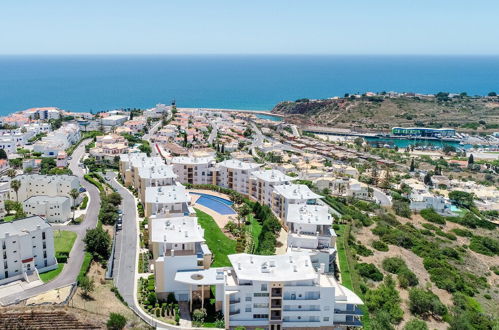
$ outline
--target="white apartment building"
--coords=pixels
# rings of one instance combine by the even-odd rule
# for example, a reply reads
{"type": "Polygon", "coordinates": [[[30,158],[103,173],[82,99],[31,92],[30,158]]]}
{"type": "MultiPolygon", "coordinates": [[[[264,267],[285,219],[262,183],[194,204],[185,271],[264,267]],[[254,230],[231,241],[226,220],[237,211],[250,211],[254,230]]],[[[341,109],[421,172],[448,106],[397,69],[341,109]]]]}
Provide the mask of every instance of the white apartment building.
{"type": "Polygon", "coordinates": [[[288,176],[281,172],[277,170],[260,170],[258,171],[254,171],[250,174],[249,187],[249,196],[253,199],[257,201],[261,204],[267,205],[271,205],[272,201],[272,195],[275,186],[285,184],[290,184],[294,178],[288,176]]]}
{"type": "Polygon", "coordinates": [[[287,213],[289,205],[295,204],[308,205],[314,205],[318,204],[318,200],[323,197],[311,191],[309,187],[305,185],[301,184],[300,185],[294,184],[289,184],[285,185],[281,185],[275,186],[273,191],[271,208],[274,213],[281,219],[285,219],[287,213]]]}
{"type": "Polygon", "coordinates": [[[8,182],[6,183],[4,183],[0,184],[0,215],[6,214],[5,213],[5,201],[9,199],[10,193],[10,183],[8,182]]]}
{"type": "Polygon", "coordinates": [[[171,161],[172,167],[173,165],[173,170],[178,177],[179,182],[183,184],[217,184],[214,182],[213,169],[212,169],[215,163],[214,157],[173,157],[171,161]]]}
{"type": "Polygon", "coordinates": [[[36,216],[7,222],[0,223],[0,285],[17,280],[23,280],[30,281],[38,279],[38,273],[45,272],[57,268],[57,262],[55,257],[54,242],[52,227],[41,218],[36,216]]]}
{"type": "Polygon", "coordinates": [[[138,168],[139,185],[136,187],[139,193],[139,195],[143,204],[145,203],[145,192],[147,187],[153,187],[168,186],[175,185],[177,176],[173,171],[172,166],[163,164],[151,167],[146,167],[138,168]]]}
{"type": "Polygon", "coordinates": [[[164,160],[160,157],[149,157],[144,153],[133,153],[129,154],[121,154],[120,156],[119,169],[123,179],[126,186],[132,185],[135,187],[139,187],[139,182],[138,169],[141,168],[160,166],[165,164],[164,160]]]}
{"type": "Polygon", "coordinates": [[[61,116],[61,110],[57,108],[53,107],[45,107],[43,108],[34,108],[26,110],[24,112],[29,118],[34,119],[46,120],[55,119],[59,119],[61,116]]]}
{"type": "Polygon", "coordinates": [[[33,196],[23,201],[23,209],[27,216],[41,216],[49,222],[65,222],[72,218],[71,207],[71,202],[69,197],[59,196],[33,196]]]}
{"type": "Polygon", "coordinates": [[[336,234],[332,226],[333,219],[329,213],[329,207],[325,205],[316,205],[290,204],[288,208],[285,221],[285,225],[288,229],[288,236],[287,240],[288,250],[297,251],[304,249],[309,252],[313,263],[316,268],[323,264],[327,273],[333,271],[336,254],[335,246],[336,238],[336,234]]]}
{"type": "Polygon", "coordinates": [[[357,180],[349,177],[322,177],[313,181],[317,188],[321,190],[325,189],[329,189],[332,195],[350,197],[366,200],[371,198],[368,185],[357,180]]]}
{"type": "Polygon", "coordinates": [[[100,123],[98,124],[102,124],[104,126],[112,126],[112,127],[121,125],[128,120],[128,116],[124,115],[119,115],[115,114],[117,115],[111,115],[100,119],[100,123]]]}
{"type": "Polygon", "coordinates": [[[33,151],[42,153],[46,157],[56,157],[59,151],[63,151],[79,141],[81,137],[80,132],[79,126],[76,124],[68,124],[61,127],[55,131],[51,132],[41,140],[36,142],[33,146],[33,151]]]}
{"type": "MultiPolygon", "coordinates": [[[[70,198],[71,204],[72,206],[72,198],[68,195],[72,189],[80,189],[80,183],[78,177],[71,175],[49,175],[27,174],[17,176],[13,179],[20,181],[20,187],[17,193],[17,199],[21,202],[33,196],[41,196],[41,195],[53,197],[58,196],[62,196],[70,198]]],[[[16,193],[12,188],[10,191],[10,200],[16,200],[16,193]]]]}
{"type": "Polygon", "coordinates": [[[233,268],[214,268],[206,270],[178,271],[175,277],[175,281],[189,286],[189,296],[193,299],[200,297],[199,291],[211,285],[216,287],[216,307],[220,306],[224,314],[226,329],[238,327],[271,329],[276,330],[293,328],[300,329],[320,328],[325,329],[343,329],[354,326],[362,326],[359,317],[363,314],[357,306],[363,304],[362,300],[353,292],[339,284],[333,277],[325,274],[321,266],[318,272],[313,266],[308,253],[289,253],[284,255],[268,256],[241,254],[228,255],[233,268]]]}
{"type": "Polygon", "coordinates": [[[257,170],[261,165],[259,164],[246,162],[230,159],[217,164],[216,181],[217,185],[234,190],[245,195],[249,195],[249,181],[250,173],[257,170]]]}
{"type": "Polygon", "coordinates": [[[145,216],[148,217],[154,216],[158,217],[186,216],[195,214],[194,209],[190,206],[191,198],[185,189],[181,184],[177,183],[177,185],[170,186],[150,187],[146,187],[145,194],[145,216]]]}
{"type": "Polygon", "coordinates": [[[198,222],[196,217],[180,216],[182,217],[160,218],[151,219],[150,232],[150,248],[153,254],[154,266],[156,282],[156,292],[160,298],[166,298],[169,293],[174,293],[177,299],[181,301],[187,301],[189,298],[189,288],[184,284],[175,281],[175,276],[178,271],[188,270],[207,269],[211,265],[212,254],[205,242],[204,237],[204,231],[198,222]]]}

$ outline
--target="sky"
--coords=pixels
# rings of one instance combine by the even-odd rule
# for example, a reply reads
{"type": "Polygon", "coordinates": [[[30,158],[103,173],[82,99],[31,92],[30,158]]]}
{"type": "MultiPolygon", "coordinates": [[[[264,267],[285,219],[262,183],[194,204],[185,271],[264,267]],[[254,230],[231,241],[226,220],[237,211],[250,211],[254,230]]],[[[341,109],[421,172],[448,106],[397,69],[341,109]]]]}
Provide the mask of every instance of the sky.
{"type": "Polygon", "coordinates": [[[25,54],[358,54],[362,55],[379,54],[426,54],[431,55],[454,54],[499,55],[499,1],[495,0],[305,0],[79,0],[23,0],[23,1],[0,1],[0,55],[25,54]]]}

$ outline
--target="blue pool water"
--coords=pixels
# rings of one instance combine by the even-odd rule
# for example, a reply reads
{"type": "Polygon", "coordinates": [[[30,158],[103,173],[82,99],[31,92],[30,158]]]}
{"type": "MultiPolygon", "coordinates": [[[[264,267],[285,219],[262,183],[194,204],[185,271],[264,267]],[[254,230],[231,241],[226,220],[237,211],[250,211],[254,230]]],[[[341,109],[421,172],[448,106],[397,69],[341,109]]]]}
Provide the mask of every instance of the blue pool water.
{"type": "Polygon", "coordinates": [[[236,212],[230,207],[234,204],[230,200],[224,199],[216,196],[200,193],[190,193],[192,194],[200,196],[196,203],[209,208],[222,215],[227,215],[236,214],[236,212]]]}

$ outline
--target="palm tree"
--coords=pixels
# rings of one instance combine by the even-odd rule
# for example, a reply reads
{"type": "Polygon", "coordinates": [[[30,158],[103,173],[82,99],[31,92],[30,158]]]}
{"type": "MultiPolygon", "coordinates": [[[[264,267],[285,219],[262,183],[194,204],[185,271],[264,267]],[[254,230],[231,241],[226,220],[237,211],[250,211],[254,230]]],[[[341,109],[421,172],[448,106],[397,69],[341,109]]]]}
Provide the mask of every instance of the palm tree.
{"type": "Polygon", "coordinates": [[[75,218],[75,216],[76,200],[78,197],[80,193],[78,189],[73,188],[69,193],[69,194],[73,199],[73,222],[75,218]]]}
{"type": "Polygon", "coordinates": [[[8,175],[11,179],[12,178],[16,176],[16,170],[11,168],[12,169],[8,169],[7,172],[7,177],[8,175]]]}
{"type": "Polygon", "coordinates": [[[18,199],[18,190],[19,190],[21,186],[21,182],[18,180],[12,180],[10,184],[11,189],[13,189],[15,191],[16,195],[16,201],[19,202],[18,199]]]}

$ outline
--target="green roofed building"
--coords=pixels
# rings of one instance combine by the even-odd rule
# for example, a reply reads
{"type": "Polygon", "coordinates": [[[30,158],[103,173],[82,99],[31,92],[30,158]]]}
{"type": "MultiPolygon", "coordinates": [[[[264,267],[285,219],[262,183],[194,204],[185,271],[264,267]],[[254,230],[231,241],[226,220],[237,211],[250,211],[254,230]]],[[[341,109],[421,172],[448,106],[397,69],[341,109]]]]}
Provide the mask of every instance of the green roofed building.
{"type": "Polygon", "coordinates": [[[411,136],[432,137],[436,138],[449,137],[455,137],[456,133],[455,129],[445,128],[429,128],[411,127],[407,128],[399,127],[392,127],[392,134],[398,136],[411,136]]]}

